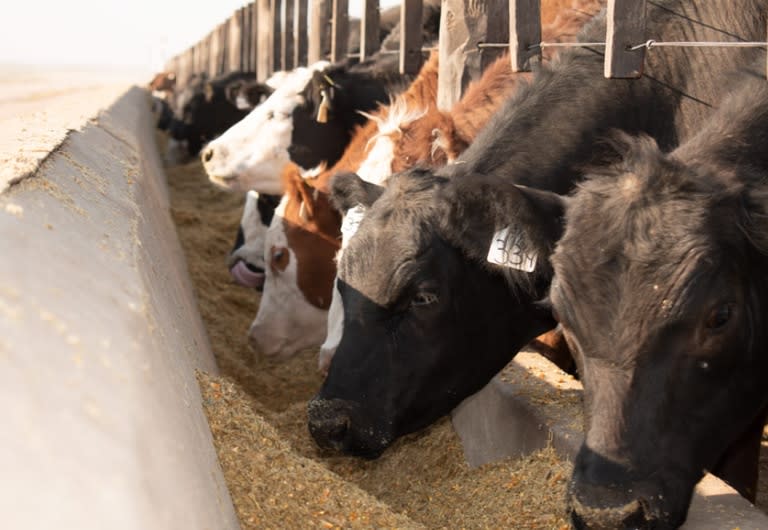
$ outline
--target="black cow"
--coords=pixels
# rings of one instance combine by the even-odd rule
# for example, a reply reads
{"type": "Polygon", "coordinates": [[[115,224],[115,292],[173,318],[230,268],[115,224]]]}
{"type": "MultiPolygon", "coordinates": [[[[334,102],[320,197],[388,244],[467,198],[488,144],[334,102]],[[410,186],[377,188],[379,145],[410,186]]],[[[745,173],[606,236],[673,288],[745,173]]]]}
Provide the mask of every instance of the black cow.
{"type": "Polygon", "coordinates": [[[707,470],[719,470],[731,464],[726,449],[734,443],[742,445],[752,465],[741,492],[754,501],[757,478],[757,460],[768,397],[764,379],[768,371],[768,274],[768,89],[763,51],[755,70],[733,79],[734,89],[700,133],[665,156],[650,138],[622,139],[627,144],[625,162],[615,171],[587,180],[569,202],[566,230],[552,259],[556,273],[550,298],[583,377],[588,421],[586,441],[576,459],[569,503],[577,528],[675,528],[684,522],[694,486],[707,470]]]}
{"type": "MultiPolygon", "coordinates": [[[[344,332],[326,380],[309,407],[309,427],[318,444],[374,458],[397,437],[433,422],[486,383],[524,345],[551,324],[549,311],[534,302],[545,294],[552,273],[547,257],[557,238],[561,205],[549,196],[513,183],[565,194],[589,166],[602,166],[615,160],[615,152],[603,138],[613,129],[648,133],[666,150],[697,130],[726,89],[722,82],[726,70],[749,61],[757,52],[748,49],[708,50],[689,48],[648,55],[645,75],[639,80],[607,80],[602,77],[603,57],[597,50],[581,49],[565,52],[553,66],[538,73],[530,87],[519,92],[499,112],[456,164],[430,173],[416,169],[391,178],[383,193],[350,176],[340,177],[332,185],[335,199],[342,209],[359,204],[372,205],[339,262],[339,284],[344,306],[344,332]],[[494,240],[499,239],[504,260],[534,272],[506,271],[485,261],[494,240]]],[[[667,0],[649,8],[649,36],[661,40],[719,40],[727,34],[745,40],[762,39],[765,32],[765,0],[709,0],[687,1],[667,0]]],[[[600,17],[581,34],[581,40],[601,40],[605,34],[604,19],[600,17]]]]}
{"type": "Polygon", "coordinates": [[[274,92],[274,88],[268,84],[260,82],[256,80],[246,80],[238,79],[228,84],[225,88],[225,94],[228,101],[240,110],[247,111],[251,110],[261,103],[274,92]]]}
{"type": "Polygon", "coordinates": [[[198,78],[192,85],[187,87],[179,100],[177,110],[180,119],[172,122],[169,132],[172,138],[178,141],[186,141],[190,155],[195,156],[206,143],[222,133],[247,115],[247,111],[242,110],[227,99],[226,88],[232,82],[238,80],[253,80],[255,74],[244,72],[232,72],[209,81],[202,77],[198,78]]]}
{"type": "Polygon", "coordinates": [[[152,96],[151,106],[152,112],[155,117],[156,123],[156,127],[160,130],[167,131],[172,123],[173,117],[173,112],[169,103],[164,99],[154,96],[152,96]]]}

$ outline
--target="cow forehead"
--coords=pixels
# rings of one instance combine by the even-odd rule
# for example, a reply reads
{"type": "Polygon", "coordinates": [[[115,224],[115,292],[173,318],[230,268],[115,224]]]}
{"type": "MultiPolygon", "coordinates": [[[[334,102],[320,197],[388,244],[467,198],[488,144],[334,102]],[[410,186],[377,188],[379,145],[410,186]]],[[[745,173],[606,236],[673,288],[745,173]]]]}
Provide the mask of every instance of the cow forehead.
{"type": "Polygon", "coordinates": [[[552,257],[555,273],[551,291],[552,300],[557,310],[579,307],[573,311],[587,313],[617,329],[638,328],[636,318],[648,323],[655,319],[667,320],[689,310],[695,311],[707,297],[730,295],[714,288],[725,275],[737,269],[739,260],[733,252],[746,240],[721,207],[713,207],[711,194],[688,190],[667,190],[660,194],[640,194],[637,188],[641,183],[635,177],[592,185],[588,184],[576,193],[568,207],[566,230],[552,257]]]}
{"type": "Polygon", "coordinates": [[[424,271],[425,262],[435,236],[434,226],[435,222],[434,217],[414,210],[410,216],[401,211],[394,212],[368,211],[357,232],[350,240],[341,257],[338,268],[339,278],[374,302],[383,306],[392,302],[402,288],[417,271],[424,271]]]}

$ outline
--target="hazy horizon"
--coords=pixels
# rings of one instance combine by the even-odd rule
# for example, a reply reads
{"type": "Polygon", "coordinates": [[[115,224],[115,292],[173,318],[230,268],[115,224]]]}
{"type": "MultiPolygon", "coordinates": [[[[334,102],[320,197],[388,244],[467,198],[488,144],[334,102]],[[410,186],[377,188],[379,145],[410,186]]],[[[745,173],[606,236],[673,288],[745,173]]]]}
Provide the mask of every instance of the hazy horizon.
{"type": "MultiPolygon", "coordinates": [[[[130,4],[92,0],[69,0],[65,3],[47,0],[42,2],[14,2],[4,9],[4,31],[0,33],[0,64],[7,73],[10,67],[93,69],[100,71],[113,71],[117,76],[128,73],[147,74],[161,69],[167,60],[196,43],[217,25],[231,16],[233,12],[250,2],[239,0],[224,0],[196,5],[178,0],[155,2],[136,0],[130,4]]],[[[360,0],[351,0],[350,5],[350,16],[359,16],[362,5],[360,0]]],[[[381,0],[381,6],[386,7],[398,4],[399,0],[381,0]]]]}

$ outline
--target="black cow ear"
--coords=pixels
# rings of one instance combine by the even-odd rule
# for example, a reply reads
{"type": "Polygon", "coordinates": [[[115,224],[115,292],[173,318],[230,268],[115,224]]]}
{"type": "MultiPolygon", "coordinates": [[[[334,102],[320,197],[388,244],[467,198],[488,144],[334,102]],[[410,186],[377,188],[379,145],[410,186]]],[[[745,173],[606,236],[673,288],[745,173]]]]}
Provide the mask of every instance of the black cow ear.
{"type": "Polygon", "coordinates": [[[447,207],[442,219],[442,227],[448,239],[472,259],[495,266],[529,272],[548,266],[548,259],[563,230],[566,199],[554,193],[513,184],[501,178],[490,176],[469,176],[451,180],[443,191],[447,207]]]}
{"type": "Polygon", "coordinates": [[[274,91],[274,89],[268,85],[263,83],[255,83],[246,87],[246,95],[249,103],[254,107],[258,105],[268,98],[274,91]]]}
{"type": "Polygon", "coordinates": [[[236,80],[226,85],[225,90],[225,95],[227,100],[234,105],[238,104],[237,103],[237,97],[244,83],[240,80],[236,80]]]}
{"type": "Polygon", "coordinates": [[[356,173],[350,172],[340,172],[333,177],[330,184],[331,196],[331,202],[338,211],[343,214],[355,206],[360,205],[367,207],[371,206],[383,192],[384,188],[361,179],[356,173]]]}

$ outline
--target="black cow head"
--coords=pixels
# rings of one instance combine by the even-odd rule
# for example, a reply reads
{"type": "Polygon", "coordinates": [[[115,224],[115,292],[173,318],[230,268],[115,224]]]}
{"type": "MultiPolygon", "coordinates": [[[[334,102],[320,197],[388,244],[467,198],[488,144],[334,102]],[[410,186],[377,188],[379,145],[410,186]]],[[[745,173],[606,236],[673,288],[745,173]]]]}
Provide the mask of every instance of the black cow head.
{"type": "Polygon", "coordinates": [[[293,126],[289,154],[292,161],[304,168],[312,168],[324,161],[332,165],[340,158],[349,142],[355,126],[364,123],[366,119],[359,111],[373,111],[379,104],[388,103],[390,91],[397,92],[404,88],[406,78],[395,73],[396,69],[391,67],[390,62],[397,59],[388,57],[385,61],[367,61],[363,63],[343,62],[315,72],[302,93],[302,103],[295,108],[292,114],[293,126]]]}
{"type": "Polygon", "coordinates": [[[230,82],[225,88],[225,94],[228,101],[239,109],[249,111],[260,104],[274,92],[273,88],[267,84],[256,81],[249,81],[240,79],[230,82]]]}
{"type": "MultiPolygon", "coordinates": [[[[354,114],[352,120],[363,121],[363,117],[354,113],[354,109],[347,109],[343,101],[345,95],[340,73],[336,70],[325,69],[314,72],[302,95],[302,103],[293,110],[292,116],[293,126],[291,142],[288,152],[292,161],[302,167],[309,168],[315,167],[325,160],[331,164],[340,158],[351,136],[352,126],[340,118],[350,112],[354,114]]],[[[370,108],[367,104],[363,110],[370,108]]]]}
{"type": "Polygon", "coordinates": [[[252,78],[254,74],[236,72],[210,81],[201,81],[192,93],[187,96],[180,110],[181,119],[171,126],[170,133],[173,138],[180,141],[186,139],[190,155],[196,155],[206,143],[219,135],[246,116],[248,112],[238,108],[227,99],[225,88],[234,80],[252,78]]]}
{"type": "Polygon", "coordinates": [[[743,433],[765,406],[767,396],[764,379],[768,363],[766,352],[765,302],[768,298],[765,193],[762,198],[746,190],[729,170],[684,163],[673,156],[663,156],[651,139],[640,139],[629,149],[625,164],[618,173],[591,178],[569,202],[566,230],[552,258],[555,274],[549,298],[576,361],[584,384],[587,435],[576,462],[568,500],[577,528],[675,528],[684,522],[693,489],[707,468],[712,471],[728,446],[743,433]]]}
{"type": "Polygon", "coordinates": [[[547,258],[559,232],[562,203],[556,196],[485,177],[452,180],[417,169],[391,177],[384,191],[366,183],[353,174],[337,175],[332,183],[332,196],[342,212],[360,203],[369,208],[338,264],[338,286],[344,306],[344,331],[321,391],[309,404],[309,428],[318,443],[351,454],[376,458],[395,438],[426,426],[453,409],[459,402],[484,386],[528,341],[554,325],[548,310],[538,307],[535,301],[545,294],[551,272],[547,258]],[[504,269],[485,261],[497,231],[511,225],[528,227],[530,236],[523,241],[513,237],[499,244],[509,261],[516,260],[516,253],[538,257],[532,272],[504,269]]]}

